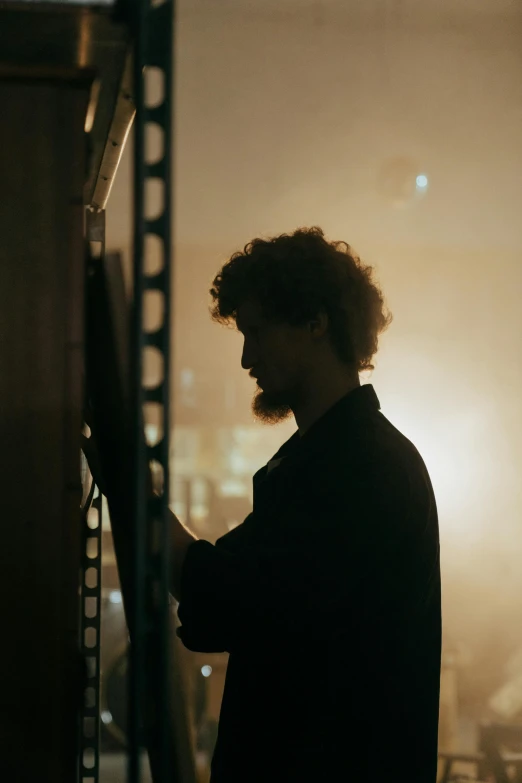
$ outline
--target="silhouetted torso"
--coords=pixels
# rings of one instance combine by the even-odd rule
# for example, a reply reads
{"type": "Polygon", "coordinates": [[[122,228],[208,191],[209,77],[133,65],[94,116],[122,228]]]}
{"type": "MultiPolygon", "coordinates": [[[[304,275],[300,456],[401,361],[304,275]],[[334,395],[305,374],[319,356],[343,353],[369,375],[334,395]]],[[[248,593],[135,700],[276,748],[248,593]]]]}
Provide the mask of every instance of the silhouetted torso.
{"type": "Polygon", "coordinates": [[[230,653],[217,742],[212,768],[212,783],[299,783],[324,780],[364,783],[434,783],[436,778],[441,628],[439,545],[437,511],[429,475],[415,447],[382,416],[373,387],[368,385],[351,392],[319,419],[302,438],[296,433],[254,478],[254,509],[244,523],[212,545],[202,540],[190,546],[182,575],[179,634],[191,650],[230,653]]]}

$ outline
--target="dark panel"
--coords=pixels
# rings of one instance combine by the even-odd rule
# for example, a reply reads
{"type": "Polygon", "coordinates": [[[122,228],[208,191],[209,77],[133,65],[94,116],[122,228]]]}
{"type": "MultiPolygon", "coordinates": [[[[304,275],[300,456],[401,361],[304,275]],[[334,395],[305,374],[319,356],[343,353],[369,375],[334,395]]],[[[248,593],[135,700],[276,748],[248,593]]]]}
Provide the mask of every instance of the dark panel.
{"type": "Polygon", "coordinates": [[[87,80],[94,80],[86,126],[89,130],[89,153],[83,195],[86,204],[95,204],[100,208],[104,208],[134,113],[131,83],[128,74],[124,77],[129,48],[129,29],[123,12],[115,14],[112,2],[98,3],[106,7],[89,7],[89,3],[0,2],[0,78],[32,79],[37,72],[39,78],[54,81],[78,77],[82,72],[87,80]]]}
{"type": "Polygon", "coordinates": [[[0,652],[0,779],[46,783],[69,783],[76,778],[76,713],[81,690],[78,644],[78,579],[80,560],[79,506],[81,499],[79,452],[82,415],[83,299],[84,265],[82,200],[86,160],[83,127],[89,91],[70,84],[0,82],[0,179],[3,191],[0,219],[0,519],[2,534],[0,554],[0,594],[2,625],[0,652]]]}

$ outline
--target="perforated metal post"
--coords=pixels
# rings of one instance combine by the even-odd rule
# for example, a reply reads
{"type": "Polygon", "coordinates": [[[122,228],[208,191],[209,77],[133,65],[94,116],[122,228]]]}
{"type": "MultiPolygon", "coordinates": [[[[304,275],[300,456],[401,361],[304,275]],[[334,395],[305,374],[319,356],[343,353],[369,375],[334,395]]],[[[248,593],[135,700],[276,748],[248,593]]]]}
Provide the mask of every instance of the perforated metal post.
{"type": "MultiPolygon", "coordinates": [[[[92,479],[91,486],[83,508],[82,519],[82,558],[80,596],[80,648],[85,664],[85,679],[84,701],[80,714],[79,769],[79,783],[99,783],[100,683],[101,620],[102,554],[101,550],[102,538],[102,495],[92,479]]],[[[105,252],[105,236],[106,216],[105,211],[88,209],[86,213],[86,235],[89,259],[87,274],[93,261],[102,257],[105,252]]]]}
{"type": "Polygon", "coordinates": [[[100,657],[101,591],[102,570],[101,565],[102,496],[97,488],[91,508],[83,514],[81,608],[80,628],[81,632],[81,651],[84,657],[86,668],[86,675],[83,707],[81,711],[80,733],[79,778],[80,783],[98,783],[99,779],[100,657]]]}
{"type": "Polygon", "coordinates": [[[129,782],[140,782],[140,749],[141,743],[140,716],[144,695],[144,671],[147,667],[147,684],[155,711],[157,762],[156,778],[163,783],[172,780],[172,754],[169,713],[169,535],[167,511],[169,492],[168,457],[169,453],[170,299],[171,235],[171,140],[172,60],[174,0],[153,5],[143,0],[135,0],[134,37],[134,83],[136,106],[134,133],[134,288],[132,346],[132,377],[134,439],[133,534],[135,543],[133,640],[130,648],[129,741],[129,782]],[[152,163],[146,161],[145,142],[147,128],[152,122],[160,129],[163,140],[162,158],[152,163]],[[158,353],[163,375],[153,387],[144,385],[143,369],[147,353],[158,353]],[[146,83],[151,69],[157,69],[163,80],[163,94],[152,106],[147,96],[146,83]],[[162,321],[149,332],[144,323],[146,303],[153,296],[160,300],[162,321]],[[159,214],[151,218],[146,198],[152,184],[162,189],[162,208],[159,214]],[[150,272],[146,265],[146,253],[153,242],[160,243],[162,262],[159,269],[150,272]],[[153,412],[159,435],[154,444],[144,445],[143,424],[153,412]],[[153,497],[148,489],[147,477],[152,461],[162,477],[160,494],[153,497]]]}

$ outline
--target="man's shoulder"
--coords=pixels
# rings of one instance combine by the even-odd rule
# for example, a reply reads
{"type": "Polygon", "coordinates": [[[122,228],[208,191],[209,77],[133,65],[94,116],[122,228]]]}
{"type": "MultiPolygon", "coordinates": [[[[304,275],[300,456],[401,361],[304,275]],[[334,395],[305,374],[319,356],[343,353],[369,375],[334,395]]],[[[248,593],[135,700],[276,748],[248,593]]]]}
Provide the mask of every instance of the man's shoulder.
{"type": "Polygon", "coordinates": [[[346,426],[341,422],[335,431],[330,432],[328,440],[324,445],[324,450],[328,452],[332,458],[344,460],[350,462],[354,456],[359,458],[363,457],[380,459],[385,454],[399,454],[405,452],[417,451],[411,441],[379,411],[372,412],[360,417],[355,421],[347,422],[346,426]]]}
{"type": "Polygon", "coordinates": [[[427,468],[421,455],[414,443],[380,412],[376,412],[359,420],[356,425],[345,432],[342,427],[335,433],[320,459],[321,471],[324,475],[330,475],[332,479],[345,481],[347,486],[370,477],[400,480],[410,483],[417,478],[425,481],[427,474],[427,468]]]}

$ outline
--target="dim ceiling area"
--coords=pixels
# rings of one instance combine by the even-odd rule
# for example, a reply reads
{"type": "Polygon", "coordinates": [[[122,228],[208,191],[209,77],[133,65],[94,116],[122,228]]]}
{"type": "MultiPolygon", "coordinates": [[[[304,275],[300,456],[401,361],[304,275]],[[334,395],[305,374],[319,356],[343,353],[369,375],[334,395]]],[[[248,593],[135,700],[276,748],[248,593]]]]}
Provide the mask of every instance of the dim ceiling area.
{"type": "MultiPolygon", "coordinates": [[[[522,194],[522,61],[520,5],[513,2],[364,1],[284,2],[181,0],[178,13],[176,100],[176,233],[178,242],[233,249],[255,235],[275,233],[298,225],[321,224],[331,236],[345,237],[363,252],[366,242],[380,239],[389,244],[442,244],[453,247],[522,247],[519,210],[522,194]],[[400,204],[402,192],[420,175],[429,179],[421,201],[414,192],[400,204]]],[[[118,248],[128,246],[130,157],[127,153],[111,199],[110,243],[118,248]]]]}
{"type": "Polygon", "coordinates": [[[519,173],[522,162],[522,28],[498,9],[517,13],[513,3],[451,3],[345,2],[308,4],[306,12],[293,2],[280,4],[289,10],[285,19],[278,10],[269,14],[263,2],[242,7],[233,1],[212,10],[206,2],[180,15],[178,59],[177,117],[178,236],[187,240],[240,241],[258,233],[276,232],[297,225],[319,223],[336,236],[348,235],[354,245],[386,233],[388,241],[463,244],[503,243],[518,247],[520,240],[518,206],[522,192],[519,173]],[[430,177],[425,199],[397,211],[393,189],[401,190],[401,167],[393,167],[397,160],[403,160],[403,178],[415,172],[430,177]],[[435,24],[453,5],[462,9],[462,23],[435,24]],[[491,16],[487,20],[476,10],[478,5],[491,16]],[[396,185],[386,183],[390,168],[396,185]],[[424,23],[414,32],[412,22],[424,23]],[[321,24],[312,12],[322,13],[321,24]]]}
{"type": "Polygon", "coordinates": [[[301,17],[309,13],[342,13],[356,19],[369,19],[378,14],[397,14],[427,20],[464,17],[492,17],[520,16],[521,10],[517,0],[424,0],[420,2],[416,0],[223,0],[218,5],[212,0],[182,0],[180,7],[182,11],[197,14],[201,11],[225,13],[229,12],[278,17],[293,15],[301,17]]]}

